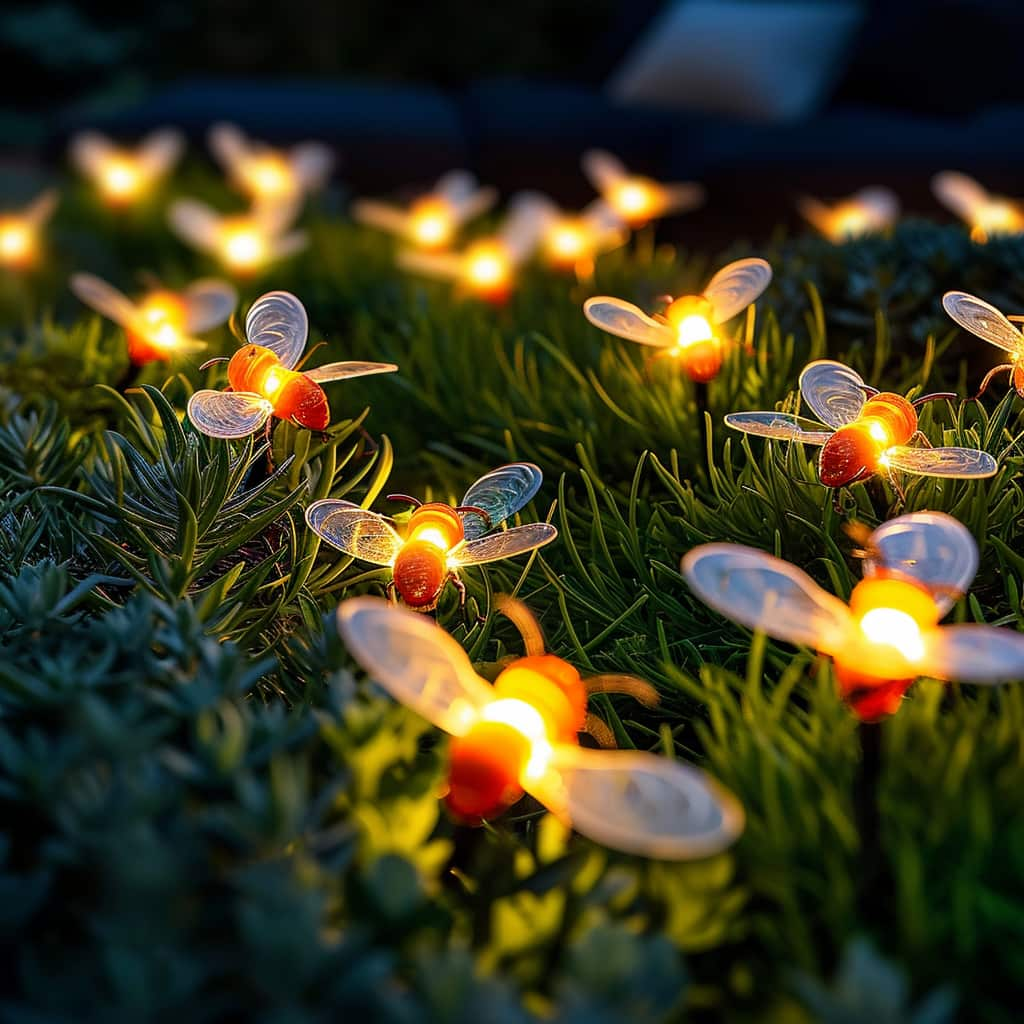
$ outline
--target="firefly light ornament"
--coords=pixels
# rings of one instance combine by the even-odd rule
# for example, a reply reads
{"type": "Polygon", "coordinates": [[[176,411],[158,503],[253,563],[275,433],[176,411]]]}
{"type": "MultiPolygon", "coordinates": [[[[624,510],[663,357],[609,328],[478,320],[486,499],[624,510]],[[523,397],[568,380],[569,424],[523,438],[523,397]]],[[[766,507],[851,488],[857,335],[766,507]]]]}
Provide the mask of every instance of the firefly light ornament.
{"type": "Polygon", "coordinates": [[[263,270],[270,264],[304,249],[308,241],[305,231],[291,230],[298,209],[294,203],[285,202],[257,204],[246,214],[223,215],[196,199],[178,199],[169,208],[169,221],[172,228],[184,241],[196,249],[211,254],[227,270],[239,277],[251,277],[263,270]]]}
{"type": "Polygon", "coordinates": [[[237,304],[237,295],[234,288],[226,282],[210,279],[196,281],[180,292],[162,288],[153,288],[136,303],[115,288],[94,275],[79,272],[71,277],[70,289],[86,305],[125,329],[129,359],[137,367],[153,361],[166,361],[177,355],[192,353],[206,348],[206,343],[193,336],[226,323],[237,304]]]}
{"type": "Polygon", "coordinates": [[[1021,362],[1024,351],[1024,334],[1013,324],[1024,321],[1022,316],[1008,317],[993,306],[979,298],[961,291],[949,291],[943,297],[942,304],[949,316],[964,329],[1010,354],[1010,362],[995,367],[986,375],[976,396],[980,398],[996,375],[1009,371],[1013,388],[1024,399],[1024,367],[1021,362]]]}
{"type": "Polygon", "coordinates": [[[377,598],[363,597],[343,601],[338,610],[338,629],[350,653],[389,694],[451,736],[446,804],[456,816],[472,824],[499,815],[528,792],[562,820],[596,842],[627,853],[668,860],[686,860],[714,855],[729,846],[743,830],[744,814],[735,798],[707,775],[677,761],[640,752],[580,748],[577,734],[595,723],[586,708],[588,693],[622,690],[643,695],[653,688],[629,677],[607,677],[585,680],[565,661],[545,653],[537,625],[517,601],[511,610],[516,623],[528,623],[526,656],[508,663],[492,686],[476,673],[462,647],[435,622],[377,598]]]}
{"type": "Polygon", "coordinates": [[[325,431],[330,423],[330,410],[327,397],[321,385],[331,381],[395,371],[399,368],[391,363],[337,362],[301,372],[296,369],[305,348],[308,331],[307,314],[301,302],[291,292],[275,291],[261,296],[251,307],[246,319],[246,343],[229,359],[210,360],[204,367],[216,362],[227,362],[228,391],[200,390],[191,395],[187,408],[188,418],[199,431],[211,437],[229,439],[248,436],[266,425],[268,432],[274,418],[286,420],[297,426],[316,431],[325,431]]]}
{"type": "Polygon", "coordinates": [[[1024,202],[989,193],[979,182],[960,172],[944,171],[936,175],[931,182],[935,197],[970,227],[970,236],[973,241],[983,244],[994,236],[1002,234],[1016,234],[1024,232],[1024,202]]]}
{"type": "Polygon", "coordinates": [[[430,191],[417,199],[406,208],[370,199],[361,199],[354,202],[352,208],[353,217],[358,222],[399,236],[417,249],[435,251],[447,249],[463,226],[491,208],[497,199],[497,191],[493,188],[479,186],[474,176],[467,171],[453,170],[442,176],[430,191]]]}
{"type": "Polygon", "coordinates": [[[756,549],[732,544],[707,544],[691,550],[682,560],[683,576],[700,599],[730,620],[781,640],[814,648],[832,658],[841,696],[864,722],[894,714],[910,684],[920,676],[962,683],[991,684],[1024,679],[1024,635],[1012,629],[975,625],[938,625],[969,585],[978,567],[978,550],[967,528],[947,515],[928,512],[901,516],[882,525],[870,535],[865,554],[864,579],[855,586],[848,605],[825,591],[797,567],[756,549]]]}
{"type": "Polygon", "coordinates": [[[495,235],[475,240],[462,251],[440,253],[411,250],[401,251],[398,256],[399,265],[405,270],[455,282],[460,290],[496,304],[505,303],[514,288],[516,272],[532,255],[540,241],[544,229],[546,205],[534,193],[527,193],[513,199],[503,223],[495,235]]]}
{"type": "Polygon", "coordinates": [[[333,158],[328,147],[318,142],[304,142],[284,151],[250,139],[234,124],[219,123],[212,126],[208,135],[209,148],[225,170],[231,182],[255,204],[296,203],[324,186],[332,170],[333,158]]]}
{"type": "Polygon", "coordinates": [[[583,277],[592,274],[594,261],[598,255],[624,245],[629,234],[621,218],[604,199],[595,200],[577,214],[567,213],[546,199],[540,198],[546,207],[545,220],[541,241],[541,251],[546,262],[557,270],[575,271],[583,277]]]}
{"type": "Polygon", "coordinates": [[[15,271],[29,270],[37,265],[40,254],[40,236],[43,227],[53,214],[58,203],[58,193],[53,188],[43,192],[20,210],[0,213],[0,266],[15,271]]]}
{"type": "Polygon", "coordinates": [[[645,345],[661,349],[658,355],[674,357],[680,361],[692,380],[706,383],[718,374],[724,358],[723,341],[716,333],[715,327],[733,318],[759,297],[771,280],[771,266],[763,259],[749,258],[730,263],[715,274],[700,295],[689,295],[672,300],[663,313],[650,317],[634,305],[623,300],[606,296],[593,297],[584,302],[584,313],[589,321],[606,332],[645,345]]]}
{"type": "Polygon", "coordinates": [[[176,164],[184,151],[184,140],[180,132],[170,129],[161,129],[148,135],[133,149],[118,146],[104,136],[94,132],[81,133],[71,140],[70,153],[72,164],[97,187],[103,201],[115,208],[129,207],[146,198],[176,164]]]}
{"type": "Polygon", "coordinates": [[[652,220],[695,209],[704,203],[705,191],[699,184],[688,182],[661,184],[649,178],[629,173],[617,157],[603,150],[594,149],[583,154],[582,163],[584,172],[596,190],[626,224],[635,229],[641,227],[652,220]]]}
{"type": "Polygon", "coordinates": [[[861,190],[849,197],[830,206],[812,197],[803,197],[798,202],[798,209],[801,215],[828,239],[836,243],[885,230],[894,224],[899,214],[899,201],[891,190],[880,187],[870,187],[861,190]]]}
{"type": "Polygon", "coordinates": [[[326,499],[313,502],[306,511],[306,522],[323,540],[351,557],[393,569],[388,594],[396,592],[409,607],[421,612],[434,609],[448,581],[454,584],[465,601],[465,589],[459,577],[460,568],[487,563],[527,553],[555,540],[558,530],[549,523],[531,523],[491,533],[533,499],[542,483],[542,472],[531,463],[513,463],[493,470],[470,486],[458,507],[436,502],[423,504],[406,495],[393,495],[388,499],[410,502],[414,507],[403,538],[386,517],[340,499],[326,499]]]}
{"type": "Polygon", "coordinates": [[[865,384],[857,372],[841,363],[822,359],[806,366],[799,377],[800,394],[821,423],[779,411],[729,413],[725,418],[726,425],[748,434],[815,445],[822,449],[818,462],[819,481],[827,487],[843,487],[883,472],[952,478],[985,478],[997,472],[996,459],[981,450],[955,447],[915,447],[910,442],[923,438],[918,428],[918,408],[926,401],[957,396],[946,393],[929,395],[911,401],[901,395],[879,391],[865,384]]]}

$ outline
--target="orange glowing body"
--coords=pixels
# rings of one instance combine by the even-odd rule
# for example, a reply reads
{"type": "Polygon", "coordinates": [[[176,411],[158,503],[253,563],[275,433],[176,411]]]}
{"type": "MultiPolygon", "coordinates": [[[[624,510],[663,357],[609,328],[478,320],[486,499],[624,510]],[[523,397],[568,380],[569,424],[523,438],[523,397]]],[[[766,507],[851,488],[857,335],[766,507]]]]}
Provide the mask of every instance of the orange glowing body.
{"type": "Polygon", "coordinates": [[[134,365],[141,366],[153,361],[166,361],[172,356],[176,343],[185,332],[188,313],[187,305],[176,293],[162,290],[151,292],[139,306],[140,317],[147,323],[146,331],[125,328],[129,359],[134,365]]]}
{"type": "Polygon", "coordinates": [[[512,267],[508,252],[502,243],[485,239],[470,246],[465,255],[464,281],[467,287],[474,293],[489,302],[499,304],[505,303],[511,294],[512,282],[512,267]]]}
{"type": "Polygon", "coordinates": [[[416,609],[426,611],[434,607],[451,573],[448,558],[449,552],[464,539],[463,521],[451,506],[441,503],[429,503],[417,507],[410,517],[406,539],[393,565],[393,577],[395,588],[407,605],[416,609]]]}
{"type": "Polygon", "coordinates": [[[9,216],[0,218],[0,266],[18,270],[28,269],[35,265],[38,255],[38,247],[35,227],[21,217],[9,216]]]}
{"type": "Polygon", "coordinates": [[[664,318],[677,332],[677,344],[670,352],[680,360],[689,376],[696,382],[707,382],[716,377],[721,368],[723,360],[723,346],[721,340],[715,336],[712,326],[713,308],[711,302],[703,296],[684,296],[673,301],[665,311],[664,318]]]}
{"type": "Polygon", "coordinates": [[[852,644],[849,650],[833,657],[835,673],[842,699],[862,721],[874,721],[895,713],[906,691],[917,677],[916,673],[907,676],[908,664],[912,665],[922,645],[922,633],[937,626],[940,612],[933,597],[927,589],[903,576],[878,569],[875,575],[858,583],[851,594],[850,607],[859,629],[860,642],[852,644]]]}
{"type": "Polygon", "coordinates": [[[844,486],[872,475],[883,465],[880,461],[885,451],[894,446],[907,444],[916,432],[918,421],[917,413],[910,401],[900,395],[884,392],[873,396],[865,403],[858,419],[837,429],[822,448],[819,463],[819,474],[822,484],[831,487],[844,486]]]}
{"type": "Polygon", "coordinates": [[[412,239],[419,247],[429,250],[441,250],[448,247],[455,232],[456,224],[450,204],[443,198],[438,196],[427,196],[414,202],[409,212],[409,225],[412,239]]]}
{"type": "Polygon", "coordinates": [[[578,672],[566,662],[548,653],[516,659],[501,672],[494,684],[496,700],[467,733],[452,740],[446,805],[455,816],[474,823],[497,816],[523,797],[523,776],[529,774],[531,757],[550,749],[551,744],[578,744],[577,734],[585,727],[587,692],[578,672]]]}
{"type": "Polygon", "coordinates": [[[285,367],[275,352],[268,348],[249,344],[240,349],[229,361],[227,372],[230,386],[233,391],[256,393],[273,405],[273,415],[281,419],[290,420],[307,429],[325,431],[330,423],[330,410],[325,392],[318,384],[303,373],[285,367]]]}

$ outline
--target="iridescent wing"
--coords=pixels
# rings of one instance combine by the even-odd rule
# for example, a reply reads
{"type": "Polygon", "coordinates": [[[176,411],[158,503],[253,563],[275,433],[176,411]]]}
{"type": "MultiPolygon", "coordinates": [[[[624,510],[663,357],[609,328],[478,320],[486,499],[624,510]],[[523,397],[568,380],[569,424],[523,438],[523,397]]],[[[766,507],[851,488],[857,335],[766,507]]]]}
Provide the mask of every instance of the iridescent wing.
{"type": "Polygon", "coordinates": [[[462,275],[465,263],[463,256],[457,253],[433,253],[414,250],[403,250],[398,253],[397,258],[398,265],[404,270],[434,278],[451,279],[457,279],[462,275]]]}
{"type": "Polygon", "coordinates": [[[292,166],[305,191],[315,190],[323,186],[330,174],[333,166],[333,156],[329,147],[321,143],[311,141],[298,144],[292,148],[290,156],[292,166]]]}
{"type": "Polygon", "coordinates": [[[347,648],[372,679],[399,701],[441,729],[459,737],[473,724],[482,708],[493,700],[493,689],[476,675],[464,650],[447,632],[427,617],[373,597],[357,597],[342,602],[338,609],[338,630],[347,648]]]}
{"type": "Polygon", "coordinates": [[[680,213],[697,208],[704,203],[706,196],[705,190],[701,185],[691,182],[678,182],[661,186],[661,204],[663,213],[680,213]]]}
{"type": "Polygon", "coordinates": [[[655,347],[672,347],[676,342],[676,332],[669,325],[652,319],[636,306],[623,300],[607,296],[596,296],[585,301],[583,309],[585,317],[595,326],[609,333],[638,343],[655,347]]]}
{"type": "Polygon", "coordinates": [[[483,214],[494,205],[498,197],[497,190],[492,187],[480,187],[475,178],[469,171],[455,170],[445,174],[438,180],[435,189],[450,205],[456,218],[461,225],[483,214]]]}
{"type": "Polygon", "coordinates": [[[183,296],[186,307],[186,329],[192,333],[202,333],[228,321],[237,303],[237,291],[225,281],[214,279],[202,279],[194,282],[185,289],[183,296]]]}
{"type": "Polygon", "coordinates": [[[508,212],[496,234],[508,251],[513,262],[520,263],[528,259],[541,240],[544,231],[551,218],[553,209],[557,214],[557,209],[547,197],[535,192],[526,192],[513,196],[508,205],[508,212]]]}
{"type": "Polygon", "coordinates": [[[993,684],[1024,680],[1024,634],[1007,627],[993,627],[980,624],[966,624],[938,628],[927,634],[924,658],[916,664],[920,674],[943,680],[981,684],[993,684]]]}
{"type": "Polygon", "coordinates": [[[874,226],[884,226],[895,220],[899,213],[899,201],[895,193],[886,188],[873,186],[859,190],[852,198],[869,216],[874,226]]]}
{"type": "Polygon", "coordinates": [[[831,653],[841,649],[847,640],[852,620],[848,607],[839,599],[823,590],[807,575],[789,563],[752,548],[733,544],[706,544],[693,549],[682,559],[682,572],[691,588],[704,602],[724,616],[753,630],[758,630],[776,638],[831,653]]]}
{"type": "Polygon", "coordinates": [[[621,160],[605,150],[593,149],[587,151],[583,154],[581,162],[584,173],[596,189],[603,193],[610,190],[629,175],[621,160]]]}
{"type": "MultiPolygon", "coordinates": [[[[460,544],[450,552],[450,557],[460,565],[482,564],[516,556],[536,549],[549,543],[557,537],[557,530],[553,525],[546,523],[532,523],[489,534],[460,544]]],[[[476,517],[469,515],[467,519],[476,517]]]]}
{"type": "Polygon", "coordinates": [[[219,163],[230,173],[250,155],[250,148],[244,133],[234,124],[220,122],[213,125],[209,130],[207,139],[210,150],[219,163]]]}
{"type": "Polygon", "coordinates": [[[962,173],[953,171],[944,171],[935,175],[932,180],[932,186],[935,196],[952,211],[964,219],[970,219],[975,211],[989,203],[991,197],[987,190],[974,179],[962,173]]]}
{"type": "Polygon", "coordinates": [[[980,450],[954,447],[936,448],[919,448],[907,446],[897,446],[886,450],[879,465],[889,469],[911,474],[951,478],[983,478],[992,476],[997,472],[998,466],[994,456],[980,450]]]}
{"type": "Polygon", "coordinates": [[[77,134],[72,140],[70,146],[70,154],[71,160],[78,170],[91,177],[97,176],[105,162],[117,151],[109,139],[95,132],[88,131],[77,134]]]}
{"type": "Polygon", "coordinates": [[[665,860],[685,860],[712,856],[729,846],[741,835],[745,821],[742,807],[731,793],[700,770],[670,759],[636,751],[597,750],[561,744],[554,749],[549,768],[540,779],[526,787],[530,792],[582,834],[605,846],[628,853],[665,860]]]}
{"type": "Polygon", "coordinates": [[[829,206],[818,199],[810,196],[801,196],[795,201],[799,214],[821,233],[826,235],[830,234],[832,219],[832,210],[829,206]]]}
{"type": "Polygon", "coordinates": [[[305,347],[308,331],[308,319],[304,306],[296,296],[286,291],[274,291],[265,294],[254,302],[246,318],[245,335],[249,343],[272,349],[286,368],[291,369],[297,364],[305,347]]]}
{"type": "Polygon", "coordinates": [[[949,291],[943,296],[942,305],[949,316],[962,328],[1000,348],[1015,355],[1024,352],[1024,334],[1008,320],[1002,312],[982,299],[961,291],[949,291]]]}
{"type": "Polygon", "coordinates": [[[474,513],[466,513],[463,518],[465,540],[472,540],[495,528],[526,505],[537,493],[543,481],[543,474],[539,467],[531,463],[514,463],[499,467],[486,474],[470,486],[459,505],[470,506],[483,510],[489,518],[489,522],[474,513]]]}
{"type": "Polygon", "coordinates": [[[152,132],[143,139],[139,145],[138,156],[141,163],[150,177],[158,177],[163,175],[179,160],[184,148],[184,139],[181,133],[173,129],[166,128],[152,132]]]}
{"type": "Polygon", "coordinates": [[[87,273],[77,273],[72,275],[69,282],[71,290],[83,303],[121,326],[131,326],[138,318],[138,307],[120,291],[94,275],[87,273]]]}
{"type": "Polygon", "coordinates": [[[772,273],[770,265],[765,260],[757,258],[747,258],[730,263],[715,274],[702,293],[711,302],[714,312],[713,319],[715,323],[722,323],[732,318],[758,298],[771,281],[772,273]]]}
{"type": "Polygon", "coordinates": [[[445,198],[451,204],[458,205],[475,192],[477,187],[476,177],[470,172],[460,169],[454,169],[442,175],[435,184],[434,191],[445,198]]]}
{"type": "Polygon", "coordinates": [[[174,201],[168,210],[168,220],[173,230],[184,240],[200,250],[209,250],[215,243],[220,229],[222,218],[218,213],[206,204],[197,200],[185,198],[174,201]]]}
{"type": "Polygon", "coordinates": [[[189,400],[187,407],[187,415],[192,424],[202,433],[211,437],[226,439],[242,438],[253,433],[264,425],[273,412],[272,404],[257,394],[244,392],[226,392],[204,389],[194,393],[189,400]]]}
{"type": "Polygon", "coordinates": [[[307,378],[319,384],[345,379],[383,373],[397,372],[398,368],[397,364],[353,361],[345,361],[326,364],[304,372],[307,378]]]}
{"type": "Polygon", "coordinates": [[[868,555],[864,560],[863,572],[866,579],[883,572],[895,572],[924,586],[931,592],[943,616],[951,609],[960,595],[966,592],[977,571],[979,558],[977,545],[969,530],[954,517],[938,512],[919,512],[902,515],[885,523],[872,532],[867,545],[868,555]]]}
{"type": "Polygon", "coordinates": [[[403,545],[402,539],[386,519],[378,514],[364,509],[357,505],[338,499],[324,499],[312,503],[307,509],[305,515],[307,524],[322,539],[344,553],[364,561],[383,566],[391,566],[403,545]]]}
{"type": "Polygon", "coordinates": [[[369,199],[359,199],[352,203],[351,210],[353,218],[360,223],[381,230],[398,235],[403,235],[409,230],[409,217],[405,211],[393,205],[369,199]]]}
{"type": "Polygon", "coordinates": [[[822,422],[835,429],[852,422],[859,416],[867,398],[863,380],[855,371],[841,363],[829,360],[818,360],[807,365],[801,373],[799,383],[801,396],[811,410],[822,422]]]}
{"type": "Polygon", "coordinates": [[[38,227],[47,221],[53,214],[59,202],[59,192],[52,188],[45,190],[33,199],[24,209],[22,215],[33,226],[38,227]]]}
{"type": "Polygon", "coordinates": [[[729,413],[723,419],[727,426],[751,435],[823,446],[832,435],[833,431],[825,429],[820,423],[788,413],[768,411],[729,413]]]}

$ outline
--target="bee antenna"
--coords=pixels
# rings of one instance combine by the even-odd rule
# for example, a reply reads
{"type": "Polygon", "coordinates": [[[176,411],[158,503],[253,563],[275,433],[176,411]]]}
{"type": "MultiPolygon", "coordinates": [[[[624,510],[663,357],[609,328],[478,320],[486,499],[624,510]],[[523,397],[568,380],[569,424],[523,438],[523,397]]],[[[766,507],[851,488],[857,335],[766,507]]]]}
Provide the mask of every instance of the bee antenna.
{"type": "Polygon", "coordinates": [[[202,364],[199,368],[200,371],[204,370],[215,364],[223,362],[229,362],[230,360],[226,357],[213,357],[202,364]]]}
{"type": "Polygon", "coordinates": [[[495,525],[491,516],[486,510],[478,506],[469,505],[465,506],[459,506],[454,509],[455,512],[463,515],[471,513],[475,514],[483,519],[488,529],[492,528],[495,525]]]}
{"type": "Polygon", "coordinates": [[[915,399],[911,404],[915,409],[921,406],[922,404],[936,400],[956,400],[960,397],[956,393],[946,392],[938,392],[929,394],[915,399]]]}
{"type": "Polygon", "coordinates": [[[419,499],[405,494],[397,493],[387,495],[385,500],[389,501],[406,503],[416,508],[420,507],[422,503],[419,499]]]}
{"type": "Polygon", "coordinates": [[[512,596],[498,593],[495,597],[495,606],[497,610],[510,620],[520,633],[524,643],[524,648],[527,656],[536,656],[545,654],[545,648],[543,634],[535,617],[525,604],[512,596]]]}

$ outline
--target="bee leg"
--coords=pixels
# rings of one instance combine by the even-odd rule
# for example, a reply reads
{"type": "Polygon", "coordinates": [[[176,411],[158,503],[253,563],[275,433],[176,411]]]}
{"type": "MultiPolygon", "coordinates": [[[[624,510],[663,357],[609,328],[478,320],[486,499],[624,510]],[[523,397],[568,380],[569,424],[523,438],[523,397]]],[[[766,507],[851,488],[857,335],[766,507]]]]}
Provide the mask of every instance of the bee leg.
{"type": "Polygon", "coordinates": [[[972,400],[979,401],[991,382],[996,376],[1003,372],[1012,372],[1014,368],[1013,364],[1003,364],[992,369],[984,378],[978,392],[974,395],[972,400]]]}
{"type": "Polygon", "coordinates": [[[264,435],[267,447],[266,454],[267,469],[268,473],[273,474],[275,467],[273,457],[272,440],[273,418],[272,416],[267,419],[264,435]]]}
{"type": "Polygon", "coordinates": [[[595,714],[588,712],[585,717],[582,731],[591,736],[601,749],[616,749],[617,743],[613,731],[602,719],[595,714]]]}
{"type": "Polygon", "coordinates": [[[460,607],[464,607],[467,599],[467,593],[465,585],[455,573],[452,573],[448,576],[450,581],[459,593],[460,597],[460,607]]]}
{"type": "Polygon", "coordinates": [[[933,446],[925,434],[921,431],[917,429],[911,437],[909,443],[915,440],[919,441],[922,447],[928,448],[932,448],[933,446]]]}
{"type": "Polygon", "coordinates": [[[396,591],[396,585],[393,578],[386,583],[385,591],[385,595],[388,602],[392,604],[397,604],[396,591]]]}

